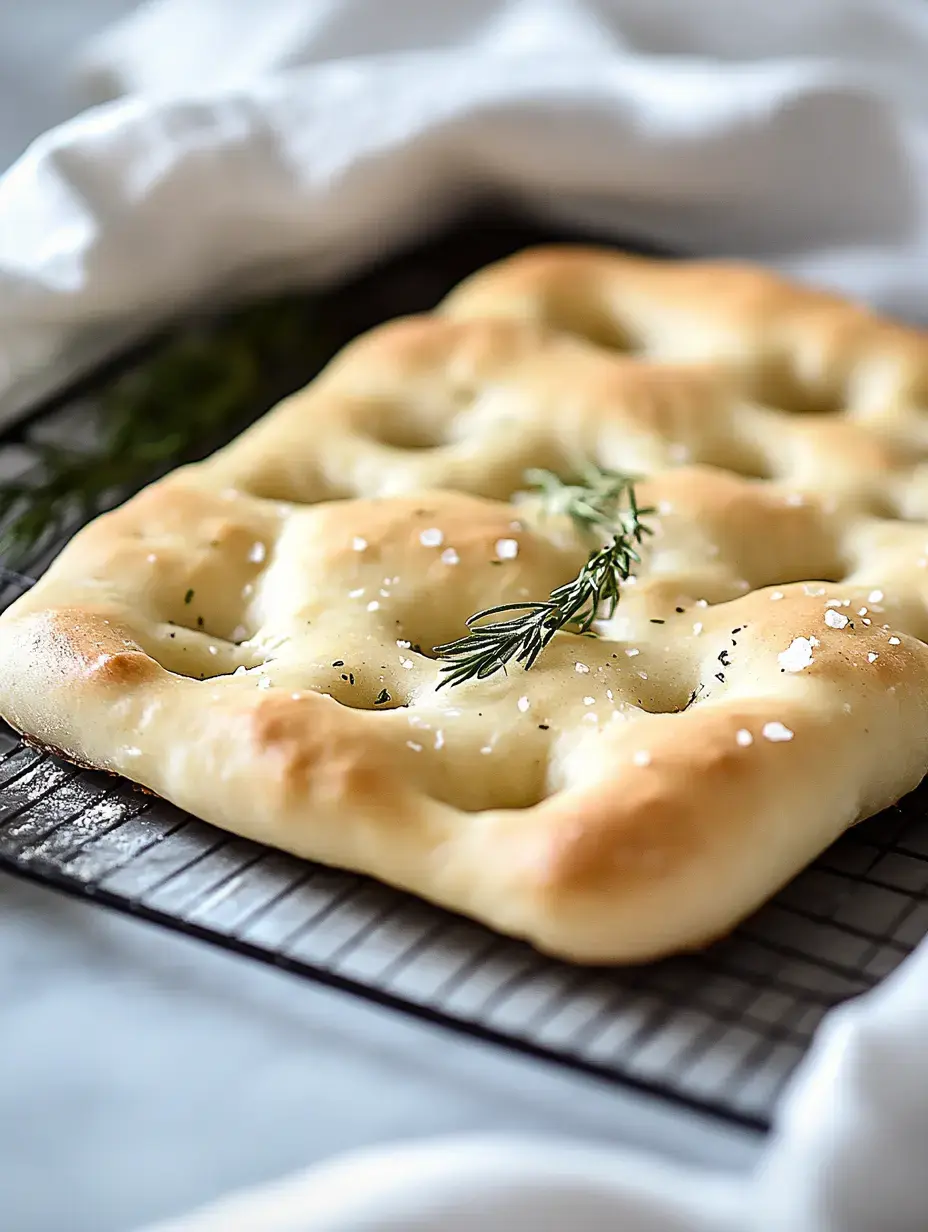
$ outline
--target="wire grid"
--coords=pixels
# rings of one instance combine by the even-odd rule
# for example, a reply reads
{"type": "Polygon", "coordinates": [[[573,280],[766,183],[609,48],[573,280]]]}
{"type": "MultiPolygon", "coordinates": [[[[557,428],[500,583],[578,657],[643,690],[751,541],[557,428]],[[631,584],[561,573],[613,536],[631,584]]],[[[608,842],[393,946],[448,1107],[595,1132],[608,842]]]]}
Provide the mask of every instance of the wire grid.
{"type": "MultiPolygon", "coordinates": [[[[527,947],[362,876],[316,866],[222,832],[116,778],[79,769],[25,745],[0,724],[0,866],[146,917],[425,1019],[608,1079],[639,1087],[752,1128],[766,1129],[777,1098],[828,1008],[873,986],[905,957],[928,930],[928,789],[922,788],[895,808],[850,832],[729,938],[696,955],[622,971],[577,967],[545,958],[527,947]]],[[[50,435],[79,445],[86,417],[81,400],[65,399],[0,440],[0,479],[31,467],[29,440],[50,435]]],[[[416,294],[434,303],[446,286],[436,284],[434,251],[427,251],[416,283],[416,266],[397,264],[409,311],[416,294]]],[[[27,564],[29,576],[0,566],[0,609],[26,590],[61,544],[52,544],[27,564]]],[[[472,260],[457,247],[446,285],[498,253],[484,245],[472,260]]],[[[372,296],[368,285],[364,311],[385,317],[397,295],[372,296]]]]}

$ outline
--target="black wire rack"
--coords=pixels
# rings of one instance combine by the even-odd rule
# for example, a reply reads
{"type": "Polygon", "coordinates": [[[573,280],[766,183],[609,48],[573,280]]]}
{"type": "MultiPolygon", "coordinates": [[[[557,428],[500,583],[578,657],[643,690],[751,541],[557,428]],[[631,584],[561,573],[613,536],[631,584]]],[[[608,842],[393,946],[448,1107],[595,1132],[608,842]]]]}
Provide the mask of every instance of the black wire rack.
{"type": "MultiPolygon", "coordinates": [[[[766,1129],[777,1099],[826,1011],[873,986],[905,957],[928,930],[928,790],[921,788],[895,808],[850,832],[730,937],[699,954],[620,971],[571,966],[364,877],[316,866],[222,832],[116,778],[76,768],[22,743],[11,731],[0,729],[0,867],[146,918],[423,1019],[615,1082],[624,1083],[756,1130],[766,1129]]],[[[325,301],[340,324],[332,345],[381,318],[432,306],[468,270],[527,243],[556,236],[507,223],[467,225],[356,280],[325,301]]],[[[41,409],[0,438],[0,478],[34,466],[29,441],[52,434],[76,443],[82,408],[110,375],[105,373],[41,409]]],[[[61,543],[44,547],[19,573],[0,565],[0,608],[25,592],[61,543]]]]}

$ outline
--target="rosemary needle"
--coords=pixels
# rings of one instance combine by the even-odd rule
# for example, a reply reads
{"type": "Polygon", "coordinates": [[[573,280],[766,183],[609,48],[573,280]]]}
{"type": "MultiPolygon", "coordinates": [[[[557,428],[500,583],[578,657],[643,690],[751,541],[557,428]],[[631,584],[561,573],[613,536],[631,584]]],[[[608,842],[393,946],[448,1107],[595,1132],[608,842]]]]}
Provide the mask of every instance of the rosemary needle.
{"type": "Polygon", "coordinates": [[[441,669],[445,674],[438,687],[491,676],[514,660],[528,671],[559,630],[587,633],[603,607],[610,617],[619,602],[621,584],[627,580],[640,557],[637,550],[652,529],[641,519],[656,511],[638,506],[632,478],[591,466],[580,483],[566,484],[549,471],[528,471],[525,478],[540,491],[547,511],[569,515],[583,530],[600,529],[612,537],[606,545],[591,552],[576,578],[554,589],[546,600],[498,605],[476,613],[466,621],[468,631],[463,637],[434,648],[439,658],[447,661],[441,669]],[[490,618],[508,613],[515,613],[504,621],[490,618]]]}

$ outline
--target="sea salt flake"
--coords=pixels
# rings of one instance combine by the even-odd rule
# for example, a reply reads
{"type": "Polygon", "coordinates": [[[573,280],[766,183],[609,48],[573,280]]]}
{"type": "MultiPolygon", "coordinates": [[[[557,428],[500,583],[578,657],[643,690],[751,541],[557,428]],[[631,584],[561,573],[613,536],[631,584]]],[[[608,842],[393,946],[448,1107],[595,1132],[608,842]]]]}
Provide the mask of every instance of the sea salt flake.
{"type": "Polygon", "coordinates": [[[899,645],[902,643],[898,637],[893,636],[888,639],[890,645],[899,645]]]}
{"type": "Polygon", "coordinates": [[[869,593],[868,600],[871,604],[880,603],[884,598],[884,591],[876,589],[869,593]]]}
{"type": "Polygon", "coordinates": [[[629,648],[624,651],[628,657],[634,657],[640,654],[640,650],[636,648],[629,648]]]}
{"type": "Polygon", "coordinates": [[[797,637],[793,639],[788,648],[777,655],[778,663],[783,670],[792,673],[800,671],[812,665],[813,661],[813,650],[819,644],[816,638],[797,637]]]}
{"type": "Polygon", "coordinates": [[[403,668],[407,670],[411,670],[414,666],[413,660],[406,658],[401,658],[400,663],[403,668]]]}
{"type": "Polygon", "coordinates": [[[271,687],[271,682],[269,678],[265,676],[259,679],[257,687],[261,689],[267,689],[271,687]]]}
{"type": "Polygon", "coordinates": [[[876,661],[879,657],[876,652],[869,652],[867,657],[869,662],[872,663],[876,661]]]}
{"type": "Polygon", "coordinates": [[[833,609],[828,609],[825,614],[825,623],[830,627],[836,629],[841,629],[846,627],[849,623],[849,618],[845,615],[833,609]]]}
{"type": "Polygon", "coordinates": [[[397,647],[404,649],[409,649],[411,646],[411,641],[402,639],[397,639],[396,642],[397,647]]]}
{"type": "Polygon", "coordinates": [[[584,696],[583,701],[585,705],[589,706],[595,704],[595,697],[587,695],[589,696],[584,696]]]}
{"type": "Polygon", "coordinates": [[[444,540],[444,534],[441,529],[433,527],[425,529],[420,533],[419,538],[422,545],[428,547],[436,547],[441,545],[444,540]]]}
{"type": "Polygon", "coordinates": [[[576,672],[582,674],[586,674],[590,672],[589,666],[580,662],[575,662],[575,668],[576,672]]]}
{"type": "Polygon", "coordinates": [[[443,563],[450,566],[458,564],[460,560],[459,554],[452,546],[443,551],[440,558],[443,563]]]}
{"type": "Polygon", "coordinates": [[[502,560],[511,560],[517,557],[519,549],[519,545],[517,540],[510,538],[504,538],[497,541],[495,545],[495,550],[498,558],[502,560]]]}
{"type": "Polygon", "coordinates": [[[416,752],[421,752],[423,748],[422,744],[407,739],[406,743],[407,747],[416,752]]]}
{"type": "Polygon", "coordinates": [[[784,742],[792,740],[794,736],[794,732],[779,721],[772,721],[765,724],[762,730],[763,737],[769,741],[774,742],[784,742]]]}
{"type": "Polygon", "coordinates": [[[381,607],[377,600],[371,600],[367,605],[367,610],[372,612],[377,610],[381,607]]]}
{"type": "Polygon", "coordinates": [[[358,598],[363,596],[365,592],[365,588],[361,587],[348,592],[350,598],[358,598]]]}

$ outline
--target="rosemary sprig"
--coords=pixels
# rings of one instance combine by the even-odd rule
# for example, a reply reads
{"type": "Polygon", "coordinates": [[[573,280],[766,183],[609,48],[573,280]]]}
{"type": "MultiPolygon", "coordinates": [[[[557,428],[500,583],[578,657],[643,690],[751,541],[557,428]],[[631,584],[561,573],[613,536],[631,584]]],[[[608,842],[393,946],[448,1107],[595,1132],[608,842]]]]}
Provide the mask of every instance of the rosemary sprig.
{"type": "Polygon", "coordinates": [[[287,299],[244,309],[211,326],[191,329],[167,340],[141,365],[109,386],[94,408],[93,444],[79,450],[30,439],[29,446],[39,465],[20,479],[0,482],[0,555],[8,566],[17,567],[71,527],[99,513],[122,494],[153,477],[168,464],[186,460],[257,410],[268,370],[288,354],[304,349],[308,323],[307,303],[287,299]]]}
{"type": "Polygon", "coordinates": [[[463,637],[434,648],[438,657],[447,661],[439,687],[490,677],[512,660],[529,670],[559,630],[587,634],[603,607],[611,618],[620,599],[621,584],[627,580],[640,557],[637,550],[652,530],[642,519],[656,511],[638,506],[632,478],[598,468],[589,468],[582,483],[566,484],[550,471],[527,471],[526,480],[540,490],[547,510],[570,516],[583,530],[606,530],[612,537],[606,545],[592,551],[576,578],[554,589],[545,601],[498,605],[475,614],[466,621],[468,632],[463,637]],[[489,618],[508,612],[519,613],[506,620],[484,623],[489,618]]]}

